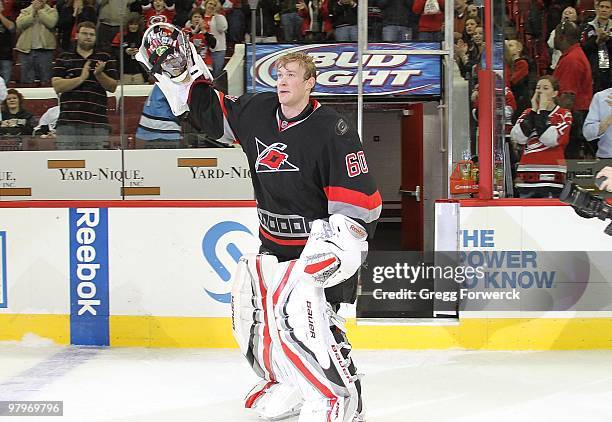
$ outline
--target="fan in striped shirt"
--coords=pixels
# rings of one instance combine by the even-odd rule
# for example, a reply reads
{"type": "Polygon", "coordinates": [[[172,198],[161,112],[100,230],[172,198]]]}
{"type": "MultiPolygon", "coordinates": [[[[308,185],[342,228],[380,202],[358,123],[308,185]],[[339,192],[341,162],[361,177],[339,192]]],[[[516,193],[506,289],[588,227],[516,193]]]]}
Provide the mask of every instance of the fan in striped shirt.
{"type": "Polygon", "coordinates": [[[95,50],[96,30],[94,25],[89,22],[81,22],[77,28],[77,43],[75,51],[63,53],[56,61],[52,83],[54,89],[60,97],[60,114],[57,126],[57,138],[56,145],[57,149],[102,149],[108,141],[109,128],[107,113],[107,92],[115,92],[117,85],[118,75],[116,61],[109,53],[95,50]]]}

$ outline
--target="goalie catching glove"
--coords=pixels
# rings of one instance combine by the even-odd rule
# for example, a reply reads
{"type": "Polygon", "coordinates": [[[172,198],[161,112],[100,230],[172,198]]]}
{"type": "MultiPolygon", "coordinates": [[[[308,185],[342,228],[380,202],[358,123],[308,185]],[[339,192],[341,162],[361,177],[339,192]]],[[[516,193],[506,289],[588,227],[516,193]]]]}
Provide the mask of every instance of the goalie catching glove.
{"type": "Polygon", "coordinates": [[[346,280],[355,274],[365,259],[368,251],[367,232],[361,225],[348,217],[339,214],[335,214],[329,217],[329,222],[322,220],[314,220],[309,237],[299,260],[303,263],[305,275],[318,287],[326,288],[334,286],[346,280]]]}
{"type": "Polygon", "coordinates": [[[197,79],[202,77],[210,81],[214,80],[213,76],[201,57],[197,52],[194,45],[189,41],[188,36],[177,27],[167,23],[156,23],[148,28],[143,35],[143,40],[138,52],[135,57],[157,80],[157,84],[164,94],[172,109],[173,114],[179,116],[188,111],[187,101],[191,84],[197,79]]]}

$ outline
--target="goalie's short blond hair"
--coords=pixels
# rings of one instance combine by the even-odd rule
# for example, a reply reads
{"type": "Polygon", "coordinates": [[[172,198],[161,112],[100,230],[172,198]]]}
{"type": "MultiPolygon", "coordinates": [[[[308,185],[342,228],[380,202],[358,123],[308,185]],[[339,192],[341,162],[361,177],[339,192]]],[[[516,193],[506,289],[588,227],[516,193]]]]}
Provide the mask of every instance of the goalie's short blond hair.
{"type": "Polygon", "coordinates": [[[307,80],[312,77],[316,78],[316,67],[314,63],[314,59],[310,56],[304,53],[298,52],[292,52],[294,53],[289,53],[282,56],[276,61],[276,68],[278,69],[285,66],[289,63],[296,62],[305,70],[304,75],[304,80],[307,80]]]}

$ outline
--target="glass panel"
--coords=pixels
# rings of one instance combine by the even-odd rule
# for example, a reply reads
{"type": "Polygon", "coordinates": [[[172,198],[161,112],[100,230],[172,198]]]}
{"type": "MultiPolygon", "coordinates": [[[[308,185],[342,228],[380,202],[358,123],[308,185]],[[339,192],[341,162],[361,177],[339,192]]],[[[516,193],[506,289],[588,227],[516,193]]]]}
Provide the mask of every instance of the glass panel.
{"type": "Polygon", "coordinates": [[[493,149],[493,189],[499,197],[505,197],[507,190],[505,186],[506,176],[505,170],[510,170],[509,166],[510,150],[509,138],[505,137],[507,132],[509,136],[509,126],[511,115],[506,115],[506,101],[504,77],[504,44],[505,0],[492,0],[493,10],[493,55],[492,66],[495,77],[494,82],[495,91],[494,104],[493,149]]]}
{"type": "Polygon", "coordinates": [[[464,0],[455,0],[454,36],[454,51],[453,102],[459,106],[453,107],[452,122],[453,130],[452,173],[450,183],[451,194],[455,197],[468,197],[478,192],[478,117],[479,113],[478,104],[478,71],[484,64],[484,10],[481,3],[477,2],[468,5],[464,0]]]}
{"type": "MultiPolygon", "coordinates": [[[[468,105],[453,108],[453,173],[451,177],[451,195],[458,197],[467,197],[477,193],[479,180],[478,128],[479,106],[478,100],[479,96],[478,70],[486,68],[486,61],[484,37],[484,8],[477,2],[466,6],[462,0],[455,0],[455,6],[464,7],[464,19],[458,19],[458,9],[455,10],[455,76],[453,81],[454,103],[468,105]]],[[[512,179],[509,172],[509,150],[505,135],[509,128],[510,115],[505,115],[504,61],[505,5],[504,0],[494,0],[493,5],[493,48],[492,69],[494,73],[493,124],[493,189],[499,197],[506,196],[507,188],[505,184],[512,179]]]]}

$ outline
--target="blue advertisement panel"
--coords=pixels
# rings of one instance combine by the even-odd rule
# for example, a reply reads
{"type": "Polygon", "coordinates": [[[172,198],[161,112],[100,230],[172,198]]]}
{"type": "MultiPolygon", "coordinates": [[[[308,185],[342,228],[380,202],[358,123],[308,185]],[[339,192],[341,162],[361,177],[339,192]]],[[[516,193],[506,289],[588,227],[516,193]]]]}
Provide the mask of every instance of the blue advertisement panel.
{"type": "MultiPolygon", "coordinates": [[[[313,57],[317,68],[317,83],[313,95],[318,96],[332,96],[357,95],[358,86],[357,79],[358,57],[356,44],[333,43],[335,44],[271,44],[257,45],[256,77],[257,92],[274,91],[276,86],[276,75],[275,62],[280,56],[292,52],[303,52],[313,57]]],[[[391,96],[396,97],[441,96],[441,55],[409,55],[397,52],[397,54],[372,54],[364,55],[363,77],[364,83],[364,94],[370,96],[391,96]]],[[[369,44],[369,50],[440,50],[440,43],[408,43],[377,43],[369,44]]],[[[252,50],[247,47],[246,74],[246,92],[252,92],[252,50]]]]}
{"type": "Polygon", "coordinates": [[[108,208],[71,208],[69,212],[70,254],[70,302],[71,306],[70,325],[71,344],[109,346],[109,296],[108,245],[108,208]]]}

